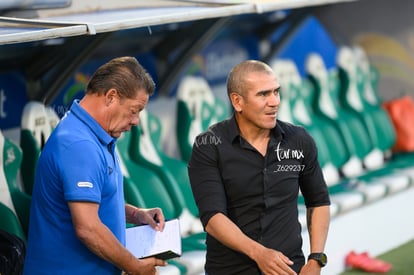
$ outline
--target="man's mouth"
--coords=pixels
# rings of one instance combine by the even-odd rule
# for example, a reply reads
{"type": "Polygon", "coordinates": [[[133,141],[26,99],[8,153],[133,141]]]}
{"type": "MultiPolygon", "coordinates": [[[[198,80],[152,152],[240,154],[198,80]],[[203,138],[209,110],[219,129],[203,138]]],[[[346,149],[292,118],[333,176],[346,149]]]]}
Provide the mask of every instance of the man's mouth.
{"type": "Polygon", "coordinates": [[[269,112],[265,113],[266,116],[270,116],[275,117],[277,116],[277,111],[272,111],[274,112],[269,112]]]}

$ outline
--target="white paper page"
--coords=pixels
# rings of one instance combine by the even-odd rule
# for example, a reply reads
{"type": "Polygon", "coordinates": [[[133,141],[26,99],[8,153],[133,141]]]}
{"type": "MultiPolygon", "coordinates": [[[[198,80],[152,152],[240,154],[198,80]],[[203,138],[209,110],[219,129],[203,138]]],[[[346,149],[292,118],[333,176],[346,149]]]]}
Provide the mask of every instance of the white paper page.
{"type": "Polygon", "coordinates": [[[179,221],[177,218],[172,220],[166,221],[164,229],[162,232],[156,231],[148,225],[137,226],[126,229],[126,247],[136,258],[144,258],[150,256],[154,256],[165,253],[170,256],[161,256],[161,259],[165,257],[170,258],[180,256],[182,252],[181,243],[181,239],[179,221]]]}

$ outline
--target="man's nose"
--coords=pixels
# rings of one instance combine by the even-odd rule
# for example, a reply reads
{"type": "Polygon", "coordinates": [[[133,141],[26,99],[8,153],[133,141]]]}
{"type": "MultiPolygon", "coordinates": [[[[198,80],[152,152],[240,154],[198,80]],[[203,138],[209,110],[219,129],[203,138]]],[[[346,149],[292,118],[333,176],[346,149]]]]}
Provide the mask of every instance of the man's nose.
{"type": "Polygon", "coordinates": [[[278,93],[276,94],[272,93],[269,98],[268,104],[272,106],[276,106],[279,105],[280,101],[280,94],[278,93]]]}

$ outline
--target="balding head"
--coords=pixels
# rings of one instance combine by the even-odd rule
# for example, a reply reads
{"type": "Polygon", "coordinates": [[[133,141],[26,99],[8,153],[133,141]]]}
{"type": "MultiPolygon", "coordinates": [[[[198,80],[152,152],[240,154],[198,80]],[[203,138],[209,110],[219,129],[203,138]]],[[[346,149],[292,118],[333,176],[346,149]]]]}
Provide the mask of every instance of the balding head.
{"type": "Polygon", "coordinates": [[[261,61],[255,60],[247,60],[240,63],[233,67],[228,76],[227,81],[227,93],[230,99],[230,93],[236,93],[244,96],[245,90],[245,83],[247,76],[251,73],[259,73],[274,74],[274,73],[271,67],[265,63],[261,61]]]}

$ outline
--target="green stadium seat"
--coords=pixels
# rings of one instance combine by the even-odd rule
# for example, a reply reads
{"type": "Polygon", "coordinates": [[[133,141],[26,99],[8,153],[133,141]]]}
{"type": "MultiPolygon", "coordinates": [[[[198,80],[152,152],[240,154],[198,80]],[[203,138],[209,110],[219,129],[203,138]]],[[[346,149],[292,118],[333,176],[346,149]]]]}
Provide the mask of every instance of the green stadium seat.
{"type": "MultiPolygon", "coordinates": [[[[314,128],[306,108],[301,100],[297,98],[302,96],[303,89],[307,89],[300,78],[298,79],[295,74],[296,66],[293,62],[294,61],[278,59],[272,62],[271,65],[281,86],[281,94],[280,92],[281,102],[278,113],[278,119],[294,124],[298,124],[304,126],[312,136],[320,136],[320,129],[314,128]]],[[[329,153],[325,143],[320,143],[321,139],[315,138],[315,142],[317,142],[319,154],[319,161],[322,167],[329,162],[329,153]]]]}
{"type": "Polygon", "coordinates": [[[130,142],[129,152],[131,159],[138,164],[148,168],[156,173],[163,183],[175,203],[182,211],[181,221],[187,224],[182,226],[184,231],[187,227],[189,233],[196,233],[204,231],[198,216],[198,209],[195,203],[190,184],[187,169],[187,165],[184,161],[170,157],[165,154],[154,144],[151,130],[160,123],[152,123],[158,119],[145,110],[140,113],[140,124],[136,127],[132,127],[130,132],[131,144],[130,142]]]}
{"type": "Polygon", "coordinates": [[[360,95],[363,106],[364,112],[369,114],[369,116],[362,117],[368,126],[370,136],[374,143],[384,154],[385,159],[390,159],[392,147],[396,140],[396,133],[390,117],[382,106],[383,103],[378,94],[378,82],[379,76],[378,72],[369,62],[364,50],[360,46],[355,46],[353,49],[354,58],[357,70],[357,78],[360,95]]]}
{"type": "Polygon", "coordinates": [[[0,132],[0,145],[1,151],[0,158],[1,162],[0,169],[0,202],[2,205],[1,213],[2,217],[1,220],[1,228],[9,232],[17,235],[24,240],[26,239],[27,230],[29,222],[30,200],[30,196],[20,190],[20,189],[17,185],[17,177],[22,157],[21,149],[14,143],[4,136],[2,132],[0,132]]]}
{"type": "Polygon", "coordinates": [[[24,241],[26,240],[26,236],[22,228],[19,220],[13,210],[1,202],[0,203],[0,218],[1,222],[0,225],[0,229],[1,229],[11,234],[13,234],[17,236],[23,240],[24,241]]]}
{"type": "Polygon", "coordinates": [[[18,218],[22,227],[24,234],[27,234],[28,230],[30,214],[30,210],[31,196],[22,190],[18,184],[18,175],[19,171],[22,161],[22,152],[19,146],[9,139],[0,134],[0,147],[3,151],[2,158],[2,166],[5,179],[7,183],[8,189],[13,205],[11,209],[15,209],[18,218]]]}
{"type": "Polygon", "coordinates": [[[135,162],[131,156],[131,148],[135,148],[137,140],[133,136],[133,130],[138,134],[138,127],[134,127],[130,132],[123,133],[117,142],[117,151],[120,158],[121,167],[124,178],[124,184],[125,202],[147,208],[159,207],[163,210],[164,214],[167,219],[180,218],[180,227],[183,236],[182,240],[183,254],[180,258],[172,260],[172,264],[182,265],[189,274],[194,274],[203,270],[205,259],[205,233],[189,234],[193,219],[188,219],[190,216],[189,211],[183,212],[182,198],[179,192],[175,194],[177,197],[172,196],[158,174],[149,168],[135,162]]]}
{"type": "MultiPolygon", "coordinates": [[[[370,79],[365,77],[361,68],[357,65],[354,54],[351,48],[345,47],[340,47],[338,54],[337,63],[340,81],[340,91],[339,95],[343,108],[351,114],[359,119],[366,130],[366,134],[372,146],[372,156],[370,160],[363,163],[371,170],[379,168],[384,164],[385,158],[385,152],[389,150],[394,142],[393,140],[384,142],[380,141],[380,126],[376,126],[377,122],[373,117],[374,114],[369,112],[363,96],[366,85],[365,83],[370,83],[370,79]]],[[[380,123],[385,125],[391,121],[385,120],[380,123]]],[[[385,132],[392,132],[392,128],[385,132]]],[[[378,117],[383,119],[385,117],[378,117]]]]}
{"type": "Polygon", "coordinates": [[[322,168],[326,182],[329,186],[338,182],[340,176],[338,167],[347,160],[347,153],[345,150],[341,150],[343,147],[326,140],[324,137],[328,131],[332,135],[337,134],[333,126],[326,121],[324,121],[314,113],[312,106],[314,99],[314,92],[313,87],[308,79],[302,79],[293,61],[287,60],[286,62],[288,71],[288,75],[291,80],[290,85],[287,92],[290,104],[289,104],[293,119],[295,124],[301,125],[307,129],[314,139],[318,149],[318,159],[322,168]],[[338,164],[337,161],[341,156],[342,158],[338,164]],[[333,152],[337,153],[334,155],[331,153],[333,152]]]}
{"type": "MultiPolygon", "coordinates": [[[[314,103],[314,109],[317,114],[334,125],[341,138],[343,145],[348,153],[348,160],[340,168],[342,173],[347,177],[354,177],[360,175],[364,172],[362,159],[370,148],[370,144],[366,142],[361,145],[365,150],[361,151],[357,150],[357,143],[352,133],[349,129],[351,123],[355,122],[357,129],[352,131],[358,130],[361,131],[355,136],[363,135],[365,130],[363,129],[361,124],[342,110],[338,96],[339,80],[337,77],[335,70],[328,71],[325,66],[321,57],[315,53],[308,56],[306,68],[309,77],[314,85],[316,99],[314,103]]],[[[364,135],[364,141],[366,141],[366,137],[364,135]]]]}
{"type": "Polygon", "coordinates": [[[310,54],[306,61],[306,71],[307,75],[304,81],[310,83],[312,87],[310,90],[309,94],[305,95],[307,99],[305,102],[313,122],[320,128],[323,129],[324,137],[326,143],[329,149],[332,164],[340,170],[343,175],[350,176],[354,176],[362,173],[362,165],[361,161],[351,154],[345,144],[344,138],[336,126],[334,118],[337,116],[336,109],[331,99],[331,92],[329,87],[331,84],[321,58],[315,54],[310,54]]]}
{"type": "Polygon", "coordinates": [[[208,127],[214,123],[226,118],[229,114],[229,109],[226,104],[216,97],[214,95],[208,83],[203,77],[195,76],[185,76],[178,85],[176,98],[177,98],[176,128],[177,142],[181,157],[186,163],[190,159],[193,143],[196,136],[203,131],[207,130],[208,127]]]}
{"type": "MultiPolygon", "coordinates": [[[[278,59],[271,63],[271,64],[281,85],[281,103],[278,115],[279,119],[290,122],[297,125],[302,125],[313,137],[318,148],[318,156],[324,176],[329,187],[338,184],[339,180],[338,168],[331,163],[331,159],[336,156],[331,156],[330,151],[334,152],[337,149],[339,153],[344,144],[332,144],[335,136],[328,140],[325,137],[327,132],[332,131],[336,133],[334,128],[329,124],[321,123],[323,120],[318,120],[311,107],[313,89],[308,80],[303,80],[298,73],[296,65],[290,60],[282,60],[278,59]],[[332,146],[330,150],[328,146],[332,146]]],[[[359,206],[363,203],[364,199],[363,195],[358,192],[340,192],[338,188],[330,189],[335,190],[335,194],[331,193],[332,202],[331,207],[331,216],[335,215],[340,211],[345,211],[359,206]]],[[[299,199],[299,208],[303,207],[303,198],[300,194],[299,199]]],[[[302,226],[306,226],[306,216],[302,216],[302,226]]],[[[300,215],[306,215],[306,211],[301,211],[300,215]]]]}
{"type": "Polygon", "coordinates": [[[43,147],[54,128],[53,127],[57,124],[58,118],[51,115],[54,111],[51,109],[47,109],[43,103],[35,101],[30,101],[25,106],[22,113],[21,122],[20,145],[23,152],[23,156],[21,168],[21,176],[25,192],[31,195],[33,186],[37,161],[40,153],[43,147]]]}
{"type": "MultiPolygon", "coordinates": [[[[171,196],[169,191],[159,176],[151,169],[135,162],[131,157],[130,152],[131,143],[133,143],[132,135],[130,132],[126,132],[118,139],[117,144],[121,164],[125,181],[124,183],[125,191],[125,198],[127,202],[136,205],[145,205],[145,207],[159,207],[163,209],[165,217],[168,219],[178,218],[182,215],[183,199],[178,191],[178,198],[181,202],[175,201],[176,197],[171,196]]],[[[180,224],[183,235],[188,235],[191,227],[185,219],[179,221],[182,223],[180,224]]]]}
{"type": "Polygon", "coordinates": [[[9,185],[7,181],[5,169],[4,171],[5,157],[7,153],[4,149],[4,145],[6,140],[2,133],[0,131],[0,147],[2,152],[0,155],[1,160],[0,171],[0,202],[10,209],[14,212],[15,212],[14,204],[13,203],[9,188],[9,185]]]}

